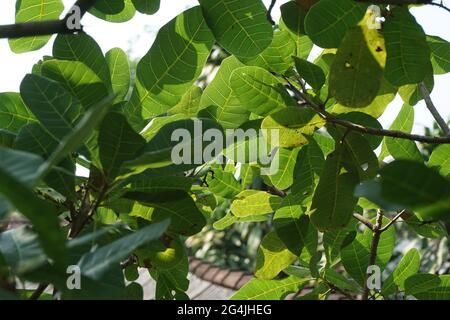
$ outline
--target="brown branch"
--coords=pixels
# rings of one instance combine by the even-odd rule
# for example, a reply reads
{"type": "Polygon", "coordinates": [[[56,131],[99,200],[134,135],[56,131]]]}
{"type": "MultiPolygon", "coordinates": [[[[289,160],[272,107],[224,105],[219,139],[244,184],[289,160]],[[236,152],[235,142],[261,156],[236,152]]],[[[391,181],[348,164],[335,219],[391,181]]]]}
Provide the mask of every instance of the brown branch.
{"type": "Polygon", "coordinates": [[[450,136],[450,130],[446,122],[441,116],[435,106],[430,96],[430,93],[428,89],[424,83],[423,82],[419,84],[419,89],[424,99],[426,105],[428,109],[436,121],[443,131],[444,135],[448,136],[449,134],[450,136]]]}
{"type": "MultiPolygon", "coordinates": [[[[72,29],[68,27],[67,23],[71,16],[71,9],[68,14],[62,20],[55,20],[32,22],[20,23],[0,26],[0,38],[9,38],[9,39],[25,37],[58,34],[70,34],[82,31],[82,26],[80,29],[74,28],[72,29]]],[[[77,0],[72,8],[77,7],[80,9],[80,20],[88,10],[95,5],[97,0],[77,0]]]]}
{"type": "Polygon", "coordinates": [[[269,22],[273,25],[275,25],[276,24],[272,17],[272,12],[275,6],[277,0],[271,0],[271,2],[267,12],[267,18],[269,22]]]}
{"type": "Polygon", "coordinates": [[[442,137],[432,137],[414,134],[410,134],[405,132],[393,130],[380,129],[371,127],[368,127],[353,123],[349,121],[337,118],[323,109],[320,113],[321,117],[328,122],[334,123],[355,131],[366,134],[404,139],[409,140],[432,144],[445,144],[450,143],[450,136],[442,137]]]}
{"type": "Polygon", "coordinates": [[[39,285],[35,291],[32,294],[29,299],[30,300],[38,300],[39,298],[46,289],[48,286],[48,284],[39,284],[39,285]]]}
{"type": "Polygon", "coordinates": [[[97,210],[104,198],[107,193],[108,188],[106,184],[103,185],[97,198],[95,202],[91,204],[89,201],[89,195],[88,190],[86,190],[85,201],[87,205],[82,204],[82,208],[78,216],[73,220],[71,229],[70,230],[68,238],[72,239],[78,235],[82,230],[86,224],[93,215],[97,210]]]}
{"type": "Polygon", "coordinates": [[[351,130],[362,133],[372,135],[396,138],[409,140],[432,144],[445,144],[450,143],[450,136],[440,137],[432,137],[408,133],[400,131],[374,128],[372,127],[368,127],[345,120],[338,118],[326,111],[324,105],[315,102],[310,97],[299,90],[285,77],[284,78],[288,84],[289,89],[293,92],[298,101],[299,105],[303,105],[306,104],[319,114],[325,121],[339,125],[351,130]]]}
{"type": "MultiPolygon", "coordinates": [[[[368,267],[374,265],[375,265],[378,246],[381,235],[381,231],[380,230],[382,226],[383,214],[381,210],[377,210],[376,221],[374,225],[372,230],[373,232],[373,236],[371,244],[369,261],[368,266],[368,267]]],[[[367,285],[368,274],[366,272],[363,295],[362,296],[362,300],[368,300],[369,294],[369,289],[367,285]]]]}
{"type": "Polygon", "coordinates": [[[431,2],[427,4],[430,4],[428,5],[436,6],[443,9],[448,12],[450,12],[450,8],[444,5],[442,0],[440,3],[431,2]]]}
{"type": "Polygon", "coordinates": [[[366,218],[359,214],[355,213],[353,215],[354,219],[355,218],[359,221],[365,225],[370,229],[373,230],[373,226],[374,227],[372,223],[366,218]]]}
{"type": "Polygon", "coordinates": [[[379,230],[380,232],[381,233],[385,231],[392,225],[404,214],[406,210],[402,210],[402,211],[398,213],[395,217],[390,220],[388,224],[387,224],[379,230]]]}

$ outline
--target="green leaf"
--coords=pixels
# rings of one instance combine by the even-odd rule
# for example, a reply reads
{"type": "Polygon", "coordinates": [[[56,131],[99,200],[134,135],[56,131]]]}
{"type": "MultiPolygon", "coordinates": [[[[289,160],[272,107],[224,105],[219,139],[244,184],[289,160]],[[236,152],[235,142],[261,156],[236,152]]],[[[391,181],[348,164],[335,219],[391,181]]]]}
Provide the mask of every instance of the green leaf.
{"type": "Polygon", "coordinates": [[[217,196],[228,198],[232,198],[238,194],[242,191],[242,187],[240,183],[236,179],[233,173],[229,172],[225,172],[219,164],[213,164],[210,169],[212,171],[207,173],[206,182],[210,191],[214,193],[217,196]]]}
{"type": "Polygon", "coordinates": [[[311,39],[306,35],[304,28],[304,22],[307,12],[304,10],[293,1],[289,1],[280,7],[282,17],[279,24],[279,28],[283,31],[284,30],[288,31],[290,36],[294,41],[296,45],[296,52],[295,56],[304,59],[308,58],[309,55],[313,46],[311,39]]]}
{"type": "Polygon", "coordinates": [[[415,296],[417,294],[438,288],[441,282],[440,275],[419,273],[420,274],[415,274],[407,278],[404,283],[405,287],[405,292],[407,295],[411,295],[415,296]]]}
{"type": "MultiPolygon", "coordinates": [[[[420,90],[419,84],[410,84],[399,87],[398,92],[404,102],[409,105],[414,106],[420,101],[424,99],[422,94],[420,90]]],[[[430,93],[434,90],[434,78],[432,66],[430,62],[429,62],[426,69],[427,69],[423,83],[430,93]]]]}
{"type": "Polygon", "coordinates": [[[37,176],[36,169],[43,163],[43,159],[39,156],[31,153],[9,149],[4,148],[0,148],[1,157],[0,160],[0,168],[7,170],[10,175],[21,183],[31,187],[37,182],[38,174],[37,176]]]}
{"type": "Polygon", "coordinates": [[[4,196],[9,202],[33,224],[34,230],[39,234],[39,240],[48,256],[57,262],[61,262],[64,258],[64,237],[60,230],[58,219],[54,207],[47,202],[37,197],[30,188],[36,181],[38,169],[42,162],[42,158],[32,154],[13,150],[0,148],[0,194],[4,196]]]}
{"type": "Polygon", "coordinates": [[[298,154],[301,148],[296,148],[292,150],[287,149],[283,148],[279,148],[272,163],[276,163],[278,167],[275,173],[270,175],[269,178],[272,183],[277,189],[282,190],[288,189],[293,183],[293,176],[298,154]]]}
{"type": "Polygon", "coordinates": [[[428,166],[432,168],[436,168],[439,172],[439,173],[445,177],[449,177],[450,175],[450,145],[448,144],[443,144],[434,149],[429,160],[428,165],[428,166]]]}
{"type": "Polygon", "coordinates": [[[295,63],[298,74],[299,73],[300,77],[304,79],[314,90],[319,91],[325,83],[325,75],[320,67],[306,60],[295,57],[295,63]]]}
{"type": "Polygon", "coordinates": [[[307,198],[312,196],[316,184],[322,172],[323,166],[325,162],[324,155],[321,149],[315,139],[310,139],[309,144],[301,148],[299,153],[294,171],[294,177],[291,192],[303,198],[307,198]]]}
{"type": "Polygon", "coordinates": [[[442,222],[436,222],[432,223],[426,222],[420,219],[415,214],[407,217],[403,218],[406,222],[408,226],[418,234],[424,237],[435,239],[449,236],[445,226],[442,222]]]}
{"type": "Polygon", "coordinates": [[[300,255],[304,246],[308,244],[308,231],[310,227],[309,218],[304,213],[304,211],[300,204],[299,198],[295,195],[290,194],[286,197],[285,197],[276,212],[273,218],[273,224],[278,237],[284,244],[289,251],[296,256],[300,255]]]}
{"type": "Polygon", "coordinates": [[[195,167],[203,163],[202,153],[204,149],[209,143],[203,141],[203,135],[206,130],[211,129],[216,129],[219,133],[222,129],[214,121],[207,119],[194,119],[179,120],[164,125],[153,137],[144,148],[141,156],[134,160],[126,163],[126,167],[130,169],[133,174],[141,172],[149,168],[157,168],[171,165],[175,159],[177,165],[183,164],[191,167],[195,167]],[[176,135],[178,131],[181,135],[176,135]],[[196,129],[201,128],[201,130],[196,129]]]}
{"type": "Polygon", "coordinates": [[[29,123],[36,122],[34,115],[30,112],[24,103],[19,93],[6,92],[4,93],[0,93],[0,128],[10,131],[13,133],[18,133],[20,129],[24,126],[29,123]]]}
{"type": "Polygon", "coordinates": [[[313,6],[308,12],[305,19],[305,29],[306,33],[317,46],[324,48],[338,48],[348,29],[356,25],[363,17],[369,4],[364,4],[349,0],[322,0],[313,6]]]}
{"type": "Polygon", "coordinates": [[[206,21],[209,27],[212,31],[218,43],[227,51],[239,57],[248,58],[254,57],[268,47],[272,40],[273,31],[271,26],[266,17],[266,8],[261,0],[248,0],[244,3],[239,1],[229,0],[199,0],[206,21]]]}
{"type": "Polygon", "coordinates": [[[431,51],[431,61],[433,68],[435,74],[444,74],[450,72],[450,43],[442,38],[435,36],[427,36],[427,42],[429,47],[431,51]]]}
{"type": "Polygon", "coordinates": [[[72,132],[62,138],[58,146],[43,165],[39,167],[39,176],[43,177],[51,170],[53,166],[59,163],[63,159],[83,145],[92,134],[94,129],[98,126],[105,115],[108,111],[114,98],[113,96],[108,96],[85,112],[84,114],[75,126],[72,132]]]}
{"type": "Polygon", "coordinates": [[[244,66],[236,57],[232,56],[225,59],[222,63],[216,75],[211,83],[206,88],[201,98],[200,105],[202,109],[205,108],[200,114],[215,120],[221,124],[225,129],[238,127],[248,119],[249,113],[245,108],[242,108],[241,104],[231,87],[230,78],[233,71],[238,68],[244,66]]]}
{"type": "Polygon", "coordinates": [[[240,175],[241,183],[244,188],[252,184],[253,182],[259,174],[259,168],[256,166],[249,164],[241,164],[240,173],[240,175]]]}
{"type": "MultiPolygon", "coordinates": [[[[361,285],[365,284],[367,268],[369,261],[372,238],[373,237],[372,230],[365,228],[364,233],[358,233],[355,239],[347,246],[341,250],[341,257],[343,265],[348,274],[361,285]]],[[[375,263],[381,270],[383,270],[391,258],[395,245],[396,232],[394,228],[389,228],[384,232],[382,233],[379,241],[375,263]]],[[[384,226],[389,220],[384,217],[383,221],[384,226]]]]}
{"type": "Polygon", "coordinates": [[[12,148],[10,147],[12,147],[17,136],[17,135],[7,130],[1,129],[0,130],[0,147],[12,148]]]}
{"type": "Polygon", "coordinates": [[[112,92],[116,94],[116,98],[113,102],[120,102],[124,100],[129,90],[131,81],[130,67],[127,55],[122,49],[118,48],[113,48],[106,53],[105,57],[109,70],[112,88],[112,92]]]}
{"type": "Polygon", "coordinates": [[[81,62],[98,75],[98,76],[105,84],[109,88],[111,84],[110,70],[101,49],[94,39],[85,33],[80,33],[76,35],[58,35],[55,40],[53,47],[53,57],[59,60],[77,61],[81,62]]]}
{"type": "MultiPolygon", "coordinates": [[[[370,127],[378,129],[383,129],[382,125],[374,118],[366,113],[359,111],[362,109],[358,109],[356,112],[354,111],[347,113],[338,115],[338,118],[352,122],[366,127],[370,127]]],[[[371,149],[375,150],[379,147],[383,140],[383,136],[375,136],[367,134],[359,134],[369,142],[371,149]]],[[[334,128],[329,126],[331,132],[334,128]]],[[[342,135],[342,131],[337,131],[341,132],[342,135]]]]}
{"type": "Polygon", "coordinates": [[[256,260],[255,277],[262,279],[273,279],[284,269],[297,259],[297,255],[294,254],[288,249],[275,231],[270,231],[263,239],[259,247],[256,260]]]}
{"type": "Polygon", "coordinates": [[[14,144],[15,149],[21,150],[37,154],[44,158],[44,159],[48,157],[58,145],[58,141],[43,128],[41,124],[37,123],[33,123],[23,127],[18,134],[14,144]]]}
{"type": "Polygon", "coordinates": [[[359,286],[351,280],[346,278],[346,277],[330,268],[324,268],[322,272],[322,276],[327,282],[332,284],[336,286],[336,287],[344,290],[348,290],[352,292],[359,292],[360,290],[359,286]]]}
{"type": "Polygon", "coordinates": [[[399,160],[390,163],[380,170],[381,186],[381,192],[382,198],[386,201],[401,205],[414,211],[420,214],[423,219],[448,219],[450,206],[450,181],[443,177],[433,170],[420,163],[404,160],[399,160]]]}
{"type": "Polygon", "coordinates": [[[271,213],[277,210],[281,202],[281,198],[263,191],[253,190],[244,190],[237,195],[231,205],[231,211],[235,216],[240,217],[246,217],[254,215],[261,215],[271,213]]]}
{"type": "Polygon", "coordinates": [[[302,279],[292,276],[291,276],[281,280],[269,280],[253,279],[245,285],[235,294],[231,298],[231,300],[279,300],[283,299],[290,293],[297,292],[303,287],[309,283],[309,279],[302,279]]]}
{"type": "MultiPolygon", "coordinates": [[[[186,192],[178,191],[171,191],[167,192],[157,192],[153,193],[133,192],[127,192],[124,197],[135,200],[144,206],[153,208],[153,210],[149,210],[148,213],[147,219],[153,222],[157,222],[165,219],[170,218],[171,222],[169,230],[186,236],[193,235],[201,231],[206,223],[205,218],[196,206],[193,200],[186,192]]],[[[132,210],[140,209],[139,206],[132,210]]]]}
{"type": "Polygon", "coordinates": [[[81,106],[78,100],[74,98],[58,83],[38,75],[27,74],[20,85],[21,96],[25,103],[44,127],[56,141],[71,132],[75,126],[75,122],[81,114],[81,106]]]}
{"type": "Polygon", "coordinates": [[[183,12],[160,29],[154,43],[148,53],[142,58],[137,67],[136,74],[136,84],[129,103],[125,108],[126,113],[133,127],[141,130],[144,124],[143,120],[162,113],[174,106],[179,102],[184,94],[199,77],[213,44],[213,35],[204,21],[200,7],[194,7],[183,12]]]}
{"type": "Polygon", "coordinates": [[[161,222],[152,224],[137,231],[121,238],[107,245],[100,247],[92,252],[89,252],[82,256],[78,264],[83,275],[92,279],[97,280],[106,274],[110,268],[124,260],[136,249],[142,245],[158,239],[162,235],[169,225],[170,221],[166,220],[161,222]]]}
{"type": "Polygon", "coordinates": [[[325,232],[323,236],[323,243],[325,254],[327,261],[327,265],[333,265],[339,256],[342,249],[350,243],[347,243],[353,241],[356,234],[356,227],[357,223],[356,220],[351,220],[349,224],[345,228],[333,231],[325,232]]]}
{"type": "Polygon", "coordinates": [[[77,61],[55,60],[48,60],[43,63],[41,69],[42,75],[58,82],[69,92],[80,101],[83,106],[87,109],[98,103],[108,95],[108,89],[96,73],[81,62],[77,61]]]}
{"type": "Polygon", "coordinates": [[[160,176],[154,176],[145,172],[144,173],[135,177],[134,178],[129,186],[126,187],[126,191],[144,192],[148,193],[151,192],[172,191],[177,190],[181,190],[187,192],[191,190],[192,183],[192,179],[182,176],[168,176],[164,175],[160,176]]]}
{"type": "Polygon", "coordinates": [[[363,136],[357,133],[351,132],[348,133],[343,141],[344,151],[342,161],[343,166],[350,172],[357,173],[360,181],[362,181],[374,178],[378,170],[378,160],[369,143],[363,136]]]}
{"type": "Polygon", "coordinates": [[[289,70],[293,65],[292,56],[295,56],[296,52],[296,44],[292,38],[288,31],[276,31],[274,33],[272,43],[262,52],[252,59],[241,59],[247,66],[256,66],[264,68],[269,71],[273,71],[282,74],[289,70]]]}
{"type": "Polygon", "coordinates": [[[0,253],[1,257],[7,265],[13,269],[15,273],[21,275],[33,270],[35,270],[46,263],[47,259],[38,241],[37,235],[25,227],[18,228],[6,231],[0,234],[0,253]]]}
{"type": "Polygon", "coordinates": [[[234,70],[229,81],[232,89],[234,93],[240,102],[242,107],[253,113],[262,116],[266,116],[271,113],[275,112],[289,105],[293,105],[292,99],[282,84],[277,78],[268,71],[262,68],[249,66],[250,67],[242,67],[234,70]]]}
{"type": "MultiPolygon", "coordinates": [[[[39,124],[34,123],[25,126],[20,131],[14,144],[15,149],[21,150],[34,153],[46,159],[50,156],[53,151],[57,148],[59,141],[51,135],[39,124]]],[[[58,164],[59,167],[52,170],[44,180],[48,186],[52,188],[71,200],[76,200],[75,185],[75,165],[70,158],[66,158],[62,162],[58,164]]]]}
{"type": "Polygon", "coordinates": [[[382,291],[381,291],[384,296],[395,293],[395,285],[399,287],[402,290],[404,290],[405,284],[405,280],[419,271],[420,265],[420,255],[417,249],[413,248],[408,251],[403,257],[395,269],[385,281],[382,287],[382,291]]]}
{"type": "Polygon", "coordinates": [[[131,128],[126,119],[122,114],[111,112],[105,116],[99,130],[98,142],[100,155],[103,171],[108,181],[113,181],[115,177],[119,174],[123,162],[134,159],[137,154],[145,145],[145,139],[143,138],[131,128]]]}
{"type": "Polygon", "coordinates": [[[125,296],[126,294],[126,300],[143,300],[144,296],[144,291],[143,287],[139,284],[135,282],[132,282],[125,287],[126,291],[125,296]]]}
{"type": "MultiPolygon", "coordinates": [[[[414,160],[419,162],[423,162],[423,158],[417,146],[414,141],[396,138],[386,137],[385,142],[387,149],[392,156],[396,159],[407,159],[414,160]]],[[[397,130],[402,131],[408,133],[412,130],[414,123],[414,108],[407,104],[404,104],[396,118],[392,124],[389,130],[397,130]]]]}
{"type": "Polygon", "coordinates": [[[136,10],[131,0],[97,0],[95,6],[90,9],[89,12],[96,17],[107,21],[116,23],[125,22],[130,20],[135,16],[136,10]]]}
{"type": "Polygon", "coordinates": [[[152,15],[158,11],[160,7],[160,0],[132,0],[132,2],[137,11],[141,12],[140,13],[152,15]]]}
{"type": "Polygon", "coordinates": [[[188,298],[184,292],[188,290],[189,284],[189,279],[187,278],[189,270],[189,263],[188,258],[186,253],[184,251],[184,256],[177,265],[170,269],[166,270],[160,270],[156,271],[151,269],[150,272],[151,276],[157,281],[156,287],[155,298],[158,299],[171,300],[176,299],[187,300],[188,298]]]}
{"type": "MultiPolygon", "coordinates": [[[[439,284],[425,291],[421,291],[413,294],[416,298],[424,300],[450,300],[450,275],[447,274],[438,276],[439,284]]],[[[423,282],[420,286],[423,288],[423,282]]],[[[417,277],[415,280],[417,281],[417,277]]],[[[429,280],[428,278],[425,280],[429,280]]],[[[425,279],[420,279],[423,280],[425,279]]]]}
{"type": "Polygon", "coordinates": [[[324,166],[322,174],[314,195],[311,206],[310,213],[311,222],[321,231],[327,231],[341,228],[346,226],[352,216],[357,200],[353,195],[354,188],[358,182],[358,176],[353,172],[342,172],[342,165],[344,154],[344,149],[340,148],[328,156],[324,166]]]}
{"type": "Polygon", "coordinates": [[[390,10],[390,14],[385,20],[383,32],[386,42],[387,58],[385,70],[385,78],[392,84],[399,87],[408,84],[413,84],[421,82],[425,77],[430,58],[430,50],[427,44],[425,34],[422,28],[416,21],[414,17],[406,7],[395,7],[390,10]]]}
{"type": "MultiPolygon", "coordinates": [[[[381,85],[376,97],[368,106],[361,108],[357,109],[358,112],[367,114],[377,119],[383,114],[389,104],[393,101],[395,97],[397,92],[397,88],[388,83],[386,80],[382,79],[381,85]]],[[[338,103],[339,104],[334,105],[332,110],[334,114],[335,113],[341,114],[355,111],[354,108],[347,107],[342,105],[338,103]]]]}
{"type": "MultiPolygon", "coordinates": [[[[21,0],[16,2],[16,10],[15,21],[16,23],[35,22],[39,22],[58,19],[64,8],[64,6],[61,0],[21,0]]],[[[13,39],[9,39],[9,44],[12,51],[16,53],[22,53],[36,50],[41,48],[50,40],[51,36],[49,34],[44,36],[37,36],[13,39]]]]}
{"type": "Polygon", "coordinates": [[[338,50],[335,58],[331,66],[329,78],[329,90],[331,95],[341,104],[348,107],[358,108],[365,107],[372,103],[379,91],[383,75],[383,69],[386,58],[386,53],[384,41],[377,30],[371,30],[361,26],[349,30],[343,40],[338,50]]]}
{"type": "Polygon", "coordinates": [[[286,148],[294,148],[308,144],[307,136],[311,136],[317,129],[322,127],[325,123],[325,122],[316,112],[309,108],[288,107],[272,114],[266,117],[263,121],[261,127],[266,138],[271,145],[286,148]],[[279,139],[273,139],[274,137],[279,139]]]}
{"type": "Polygon", "coordinates": [[[229,210],[225,216],[218,220],[213,223],[213,228],[220,231],[225,229],[232,225],[239,220],[238,219],[236,216],[234,216],[229,210]]]}
{"type": "Polygon", "coordinates": [[[189,117],[195,117],[198,113],[202,107],[200,103],[201,103],[201,99],[203,92],[201,88],[194,84],[183,96],[179,103],[168,111],[169,114],[176,115],[185,115],[189,117]]]}
{"type": "Polygon", "coordinates": [[[151,141],[164,126],[177,121],[180,120],[186,120],[187,117],[183,114],[173,114],[175,115],[166,116],[162,116],[153,118],[150,123],[146,126],[144,130],[141,131],[141,135],[147,140],[145,141],[151,141]]]}

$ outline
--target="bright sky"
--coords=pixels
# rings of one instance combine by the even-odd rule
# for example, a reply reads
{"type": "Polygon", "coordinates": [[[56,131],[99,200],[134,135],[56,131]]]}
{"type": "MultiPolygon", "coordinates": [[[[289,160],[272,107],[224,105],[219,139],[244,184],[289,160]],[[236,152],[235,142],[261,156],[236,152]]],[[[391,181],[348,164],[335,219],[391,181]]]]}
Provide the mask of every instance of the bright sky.
{"type": "MultiPolygon", "coordinates": [[[[138,58],[144,55],[150,48],[154,40],[157,30],[178,14],[187,8],[198,4],[197,0],[162,0],[161,10],[157,14],[150,16],[138,14],[129,22],[116,24],[106,22],[88,14],[83,19],[83,24],[86,32],[93,36],[105,52],[114,47],[119,47],[127,50],[132,48],[132,57],[138,58]]],[[[0,92],[17,91],[23,77],[43,55],[51,55],[52,40],[39,51],[17,55],[10,51],[7,40],[0,38],[0,92]]],[[[450,13],[436,7],[414,8],[413,13],[424,28],[427,34],[440,36],[450,42],[450,13]]],[[[450,74],[435,77],[435,87],[431,95],[437,108],[445,119],[450,119],[450,74]]],[[[423,127],[431,124],[433,120],[422,101],[415,108],[416,112],[414,132],[423,134],[423,127]]],[[[15,0],[1,0],[0,9],[0,24],[7,24],[14,23],[15,0]]],[[[382,125],[388,127],[395,117],[402,104],[401,99],[397,98],[389,107],[387,111],[380,119],[382,125]]],[[[280,15],[278,7],[288,0],[278,0],[273,13],[274,18],[278,19],[280,15]]],[[[63,0],[67,9],[73,4],[75,0],[63,0]]],[[[264,0],[267,6],[271,0],[264,0]]]]}

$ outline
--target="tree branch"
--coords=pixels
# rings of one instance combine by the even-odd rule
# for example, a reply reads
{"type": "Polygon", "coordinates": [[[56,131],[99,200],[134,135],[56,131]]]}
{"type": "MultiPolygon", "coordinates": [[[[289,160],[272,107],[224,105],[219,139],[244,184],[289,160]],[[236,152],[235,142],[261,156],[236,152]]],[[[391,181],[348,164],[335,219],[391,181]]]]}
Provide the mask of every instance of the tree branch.
{"type": "Polygon", "coordinates": [[[271,0],[271,2],[267,12],[267,18],[269,22],[273,25],[275,25],[276,24],[272,17],[272,12],[275,6],[277,0],[271,0]]]}
{"type": "Polygon", "coordinates": [[[405,132],[393,130],[380,129],[371,127],[368,127],[345,120],[336,117],[325,110],[325,106],[317,103],[308,96],[299,90],[291,83],[287,77],[284,78],[288,84],[289,89],[294,93],[300,105],[307,105],[319,114],[325,121],[339,125],[351,130],[366,134],[404,139],[409,140],[432,144],[445,144],[450,143],[450,136],[440,137],[432,137],[414,134],[410,134],[405,132]]]}
{"type": "MultiPolygon", "coordinates": [[[[376,221],[374,225],[373,226],[373,236],[370,250],[370,254],[368,266],[370,266],[375,265],[376,261],[376,256],[379,242],[381,235],[381,230],[380,230],[382,226],[383,214],[381,210],[377,210],[376,221]]],[[[365,281],[363,294],[362,296],[362,300],[367,300],[369,295],[369,289],[367,285],[367,280],[368,276],[366,272],[366,277],[365,281]]]]}
{"type": "Polygon", "coordinates": [[[373,230],[373,224],[366,218],[359,214],[355,213],[353,215],[354,219],[355,218],[359,221],[365,225],[370,229],[373,230]]]}
{"type": "Polygon", "coordinates": [[[49,285],[45,283],[43,284],[39,284],[39,285],[36,290],[32,293],[29,299],[30,300],[38,300],[39,298],[46,289],[48,286],[49,285]]]}
{"type": "Polygon", "coordinates": [[[345,120],[337,118],[324,110],[319,111],[317,109],[316,111],[320,112],[321,117],[328,122],[334,123],[342,126],[354,131],[367,134],[379,136],[383,136],[404,139],[433,144],[443,144],[450,143],[450,136],[442,137],[431,137],[403,132],[401,131],[380,129],[371,127],[367,127],[345,120]]]}
{"type": "Polygon", "coordinates": [[[429,5],[436,6],[445,10],[448,12],[450,12],[450,8],[444,5],[442,0],[439,2],[441,3],[437,3],[433,2],[428,3],[429,5]]]}
{"type": "Polygon", "coordinates": [[[67,22],[72,15],[71,12],[74,7],[78,7],[80,10],[80,20],[88,10],[93,7],[97,0],[77,0],[64,18],[60,20],[55,20],[20,23],[0,26],[0,38],[19,38],[32,36],[36,36],[58,34],[70,34],[82,31],[82,27],[79,29],[76,28],[72,29],[68,27],[67,22]]]}
{"type": "Polygon", "coordinates": [[[381,233],[385,231],[392,225],[404,214],[406,210],[402,210],[402,211],[398,213],[395,217],[390,220],[388,224],[387,224],[379,230],[380,232],[381,233]]]}
{"type": "Polygon", "coordinates": [[[428,89],[424,83],[423,82],[419,84],[419,89],[425,101],[427,107],[430,112],[436,121],[443,131],[444,135],[448,136],[449,134],[450,136],[450,130],[445,120],[442,118],[431,99],[429,90],[428,89]]]}

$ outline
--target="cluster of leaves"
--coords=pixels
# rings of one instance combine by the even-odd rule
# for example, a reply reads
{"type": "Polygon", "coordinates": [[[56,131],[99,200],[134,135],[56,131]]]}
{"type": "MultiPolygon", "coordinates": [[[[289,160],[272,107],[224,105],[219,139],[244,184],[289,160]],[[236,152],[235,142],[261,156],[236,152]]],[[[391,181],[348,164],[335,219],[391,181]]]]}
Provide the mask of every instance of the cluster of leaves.
{"type": "MultiPolygon", "coordinates": [[[[396,241],[395,222],[387,217],[399,210],[407,225],[420,237],[439,238],[448,236],[440,220],[450,217],[449,143],[434,149],[427,163],[413,141],[350,130],[334,120],[381,130],[378,120],[398,92],[405,103],[390,129],[410,133],[414,120],[414,106],[422,98],[419,84],[423,83],[432,91],[434,74],[450,73],[449,42],[426,34],[405,6],[383,7],[385,21],[381,30],[368,28],[368,4],[347,0],[289,1],[281,7],[282,18],[276,26],[270,25],[262,0],[199,0],[200,5],[182,12],[160,29],[153,45],[137,66],[135,83],[129,96],[130,70],[127,55],[117,47],[104,54],[93,38],[84,33],[56,36],[51,57],[44,57],[23,80],[18,93],[0,93],[0,220],[18,211],[32,225],[0,233],[0,296],[5,299],[27,294],[16,290],[16,279],[53,286],[61,299],[142,298],[142,288],[136,282],[136,267],[147,268],[151,277],[156,280],[156,299],[186,299],[188,256],[183,240],[200,232],[211,217],[219,231],[237,223],[269,221],[273,228],[264,236],[256,255],[255,277],[232,298],[239,299],[279,299],[310,284],[314,290],[304,298],[325,298],[336,289],[352,298],[365,291],[366,273],[373,251],[376,265],[383,270],[391,258],[396,241]],[[234,151],[250,142],[241,140],[223,150],[229,160],[225,166],[211,163],[172,164],[172,133],[180,127],[192,132],[188,146],[202,139],[194,127],[199,121],[204,129],[260,128],[279,131],[279,141],[266,141],[277,149],[278,172],[267,174],[261,161],[249,154],[244,162],[235,162],[234,151]],[[211,83],[202,88],[197,83],[215,42],[229,53],[211,83]],[[68,290],[66,269],[71,265],[80,266],[82,290],[68,290]],[[306,60],[314,44],[325,49],[315,61],[306,60]],[[87,168],[89,177],[77,176],[77,166],[87,168]],[[390,156],[396,160],[380,167],[383,159],[390,156]],[[381,146],[379,157],[373,151],[381,146]]],[[[376,294],[385,299],[399,292],[421,299],[449,299],[450,276],[420,273],[420,256],[414,248],[407,252],[376,294]]],[[[109,22],[130,20],[136,10],[149,14],[156,12],[160,1],[148,0],[98,1],[90,13],[109,22]]],[[[17,8],[17,22],[55,19],[64,10],[60,0],[19,0],[17,8]]],[[[9,41],[12,51],[21,52],[38,49],[50,39],[45,35],[9,41]]]]}

